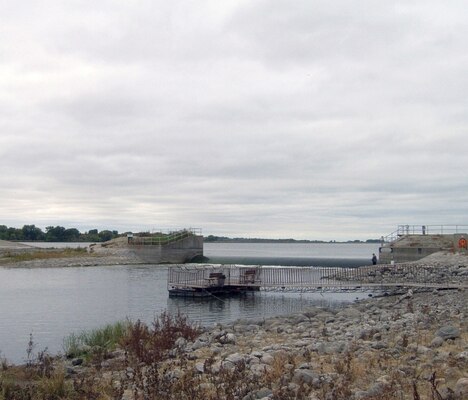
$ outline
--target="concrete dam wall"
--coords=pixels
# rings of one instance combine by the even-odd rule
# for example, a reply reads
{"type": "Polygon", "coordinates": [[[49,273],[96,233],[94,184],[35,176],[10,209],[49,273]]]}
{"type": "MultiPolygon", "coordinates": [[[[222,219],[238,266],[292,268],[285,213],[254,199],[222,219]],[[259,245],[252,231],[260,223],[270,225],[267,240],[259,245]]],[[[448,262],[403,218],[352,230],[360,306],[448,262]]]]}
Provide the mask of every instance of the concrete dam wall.
{"type": "Polygon", "coordinates": [[[128,246],[129,250],[144,262],[159,264],[168,263],[174,264],[190,262],[192,260],[196,257],[203,256],[203,236],[195,235],[189,235],[189,236],[164,244],[140,244],[136,243],[128,246]]]}
{"type": "Polygon", "coordinates": [[[463,225],[451,226],[410,226],[399,226],[398,230],[391,234],[391,241],[383,242],[379,250],[379,263],[384,264],[394,262],[398,263],[416,261],[436,252],[445,251],[463,253],[467,252],[468,227],[463,225]]]}

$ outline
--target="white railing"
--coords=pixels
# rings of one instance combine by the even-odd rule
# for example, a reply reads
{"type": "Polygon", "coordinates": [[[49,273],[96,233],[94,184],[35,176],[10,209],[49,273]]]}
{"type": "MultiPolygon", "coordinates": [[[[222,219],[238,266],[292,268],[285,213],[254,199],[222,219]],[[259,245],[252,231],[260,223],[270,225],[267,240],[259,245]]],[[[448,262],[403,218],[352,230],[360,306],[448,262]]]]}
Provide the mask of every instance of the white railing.
{"type": "Polygon", "coordinates": [[[387,243],[391,243],[397,240],[401,237],[411,235],[426,235],[447,234],[468,233],[468,225],[398,225],[397,230],[386,236],[381,238],[382,244],[387,243]]]}

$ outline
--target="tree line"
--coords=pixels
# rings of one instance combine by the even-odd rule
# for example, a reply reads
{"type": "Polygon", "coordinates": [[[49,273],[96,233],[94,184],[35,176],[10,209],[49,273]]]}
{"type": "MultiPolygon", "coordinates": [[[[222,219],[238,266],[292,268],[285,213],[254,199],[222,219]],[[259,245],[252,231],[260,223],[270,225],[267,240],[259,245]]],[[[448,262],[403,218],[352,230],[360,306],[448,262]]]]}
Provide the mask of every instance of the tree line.
{"type": "Polygon", "coordinates": [[[8,227],[5,225],[0,225],[0,240],[19,241],[35,241],[58,242],[104,242],[120,236],[117,230],[105,230],[99,231],[96,229],[89,230],[88,232],[82,233],[76,228],[67,228],[60,226],[49,226],[45,228],[45,232],[34,225],[25,225],[21,228],[8,227]]]}

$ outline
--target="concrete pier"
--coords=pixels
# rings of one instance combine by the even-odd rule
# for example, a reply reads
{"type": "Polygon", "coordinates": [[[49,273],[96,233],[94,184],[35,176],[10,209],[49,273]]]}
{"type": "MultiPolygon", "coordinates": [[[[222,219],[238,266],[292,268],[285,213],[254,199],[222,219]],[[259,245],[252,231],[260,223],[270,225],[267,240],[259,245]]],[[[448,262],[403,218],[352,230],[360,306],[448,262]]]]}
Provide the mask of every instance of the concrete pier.
{"type": "Polygon", "coordinates": [[[163,236],[129,237],[127,245],[129,251],[133,253],[139,258],[145,262],[158,264],[167,263],[175,264],[188,262],[192,260],[196,257],[203,257],[203,237],[200,230],[189,229],[185,229],[163,236]]]}
{"type": "Polygon", "coordinates": [[[418,226],[400,225],[397,230],[386,237],[382,237],[382,242],[379,251],[379,264],[385,264],[416,261],[436,252],[442,251],[463,252],[467,251],[466,241],[468,238],[468,226],[464,225],[424,225],[418,226]]]}

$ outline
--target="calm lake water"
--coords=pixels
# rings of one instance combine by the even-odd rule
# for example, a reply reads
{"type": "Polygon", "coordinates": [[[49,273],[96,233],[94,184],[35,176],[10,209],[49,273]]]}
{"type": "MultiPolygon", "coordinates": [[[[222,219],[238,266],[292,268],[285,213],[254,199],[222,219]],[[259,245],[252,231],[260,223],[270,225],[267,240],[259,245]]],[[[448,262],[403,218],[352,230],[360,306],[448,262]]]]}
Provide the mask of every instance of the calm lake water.
{"type": "MultiPolygon", "coordinates": [[[[300,311],[311,305],[338,305],[355,300],[358,294],[259,293],[236,298],[212,299],[180,299],[168,297],[166,284],[167,276],[167,266],[127,266],[91,267],[80,268],[0,269],[0,354],[16,364],[26,359],[26,348],[31,332],[36,346],[36,352],[47,348],[53,353],[62,352],[63,338],[73,332],[77,333],[128,318],[150,322],[164,310],[175,313],[179,310],[193,320],[207,326],[217,322],[226,323],[240,318],[249,319],[260,319],[275,315],[287,314],[300,311]]],[[[356,262],[369,263],[370,255],[378,250],[378,245],[360,244],[209,244],[205,244],[205,254],[211,261],[222,260],[233,262],[240,260],[252,260],[255,265],[265,261],[270,265],[331,265],[353,266],[356,262]]]]}
{"type": "Polygon", "coordinates": [[[373,253],[378,254],[379,244],[355,243],[257,243],[204,243],[204,255],[210,259],[210,262],[217,263],[233,263],[259,265],[316,266],[346,266],[350,267],[371,264],[371,258],[373,253]]]}

